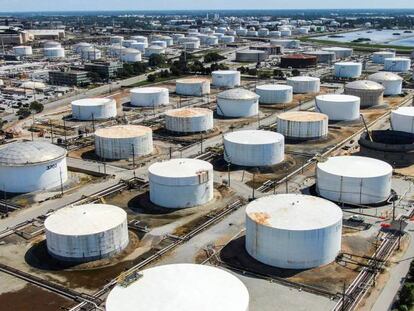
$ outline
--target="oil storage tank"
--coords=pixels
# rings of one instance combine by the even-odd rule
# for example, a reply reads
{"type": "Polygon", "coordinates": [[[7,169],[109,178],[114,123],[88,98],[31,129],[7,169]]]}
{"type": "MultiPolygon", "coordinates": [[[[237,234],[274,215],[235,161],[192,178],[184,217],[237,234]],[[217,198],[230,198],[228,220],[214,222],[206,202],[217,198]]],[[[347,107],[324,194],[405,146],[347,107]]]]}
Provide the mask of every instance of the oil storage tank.
{"type": "Polygon", "coordinates": [[[187,208],[205,204],[212,200],[214,195],[213,180],[213,166],[208,162],[196,159],[179,158],[153,164],[148,168],[149,176],[150,199],[153,203],[166,208],[187,208]]]}
{"type": "Polygon", "coordinates": [[[267,59],[268,54],[264,51],[247,49],[248,50],[237,51],[236,54],[236,61],[239,62],[261,62],[267,59]]]}
{"type": "Polygon", "coordinates": [[[323,51],[334,52],[336,56],[336,59],[342,59],[346,58],[351,57],[353,53],[353,49],[352,48],[340,47],[328,47],[326,48],[322,48],[323,51]]]}
{"type": "Polygon", "coordinates": [[[272,266],[285,269],[307,269],[321,266],[333,262],[341,249],[342,221],[343,214],[341,209],[335,204],[327,200],[317,197],[299,194],[280,194],[262,197],[248,204],[246,211],[246,235],[245,246],[248,254],[262,263],[272,266]]]}
{"type": "Polygon", "coordinates": [[[109,294],[106,301],[106,311],[134,311],[138,310],[155,311],[247,311],[249,310],[249,294],[244,284],[234,275],[222,269],[207,265],[185,264],[173,264],[154,267],[143,270],[139,274],[141,277],[127,286],[120,284],[114,287],[109,294]],[[160,293],[162,293],[162,299],[160,299],[160,293]],[[206,293],[208,293],[208,299],[206,299],[206,293]]]}
{"type": "Polygon", "coordinates": [[[165,48],[155,45],[151,45],[145,49],[145,55],[146,57],[150,57],[152,55],[158,55],[165,54],[166,52],[165,48]]]}
{"type": "Polygon", "coordinates": [[[256,86],[256,94],[260,95],[259,102],[261,104],[286,104],[292,102],[293,98],[293,90],[292,86],[287,85],[273,84],[268,84],[264,85],[256,86]]]}
{"type": "Polygon", "coordinates": [[[100,157],[104,159],[128,159],[128,158],[144,156],[152,153],[153,149],[152,129],[148,127],[135,125],[119,125],[95,130],[95,153],[100,157]]]}
{"type": "Polygon", "coordinates": [[[65,56],[65,50],[61,47],[52,47],[48,48],[45,48],[43,49],[44,57],[49,59],[60,58],[64,58],[65,56]]]}
{"type": "Polygon", "coordinates": [[[176,80],[176,93],[180,95],[189,96],[196,96],[200,97],[205,95],[210,94],[210,80],[205,78],[201,78],[194,77],[190,78],[180,79],[176,80]]]}
{"type": "Polygon", "coordinates": [[[110,257],[120,252],[125,249],[129,242],[127,219],[127,213],[122,209],[113,205],[99,204],[87,204],[83,205],[70,206],[60,209],[47,218],[45,222],[46,238],[47,247],[49,254],[53,257],[63,261],[72,262],[86,262],[110,257]]]}
{"type": "Polygon", "coordinates": [[[256,130],[245,130],[241,131],[236,131],[224,135],[224,157],[226,161],[236,165],[245,166],[269,166],[281,163],[284,159],[284,139],[283,135],[272,131],[256,130]]]}
{"type": "Polygon", "coordinates": [[[329,94],[325,95],[318,95],[315,100],[316,111],[326,114],[329,118],[329,120],[340,121],[351,121],[356,120],[360,118],[360,98],[356,96],[339,94],[329,94]]]}
{"type": "Polygon", "coordinates": [[[357,78],[361,76],[362,72],[362,64],[357,62],[336,62],[334,66],[335,76],[341,78],[357,78]]]}
{"type": "Polygon", "coordinates": [[[391,112],[391,121],[392,129],[396,131],[406,132],[410,133],[414,133],[414,107],[401,107],[391,112]]]}
{"type": "Polygon", "coordinates": [[[238,88],[236,89],[232,89],[222,92],[217,95],[217,114],[221,116],[228,117],[250,117],[259,114],[259,95],[245,89],[238,88]]]}
{"type": "Polygon", "coordinates": [[[116,100],[109,98],[89,98],[85,99],[76,100],[71,103],[72,109],[72,118],[79,120],[103,120],[117,117],[117,113],[116,100]]]}
{"type": "Polygon", "coordinates": [[[169,105],[169,91],[167,88],[157,87],[145,87],[141,88],[134,88],[130,90],[131,96],[131,106],[148,107],[153,107],[163,105],[169,105]]]}
{"type": "Polygon", "coordinates": [[[16,46],[12,48],[15,55],[20,56],[31,56],[33,54],[32,47],[30,46],[16,46]]]}
{"type": "Polygon", "coordinates": [[[130,63],[140,62],[142,59],[141,52],[135,49],[130,48],[126,48],[121,51],[121,59],[123,62],[130,63]]]}
{"type": "Polygon", "coordinates": [[[28,141],[26,142],[15,142],[6,144],[0,147],[0,187],[1,191],[13,193],[26,193],[55,188],[60,186],[68,180],[66,160],[66,150],[62,148],[45,141],[28,141]]]}
{"type": "Polygon", "coordinates": [[[281,61],[280,66],[283,68],[289,68],[287,67],[296,68],[305,68],[309,67],[316,66],[317,62],[317,57],[312,55],[296,54],[291,54],[287,55],[281,56],[281,61]]]}
{"type": "Polygon", "coordinates": [[[314,51],[304,52],[305,55],[311,55],[317,57],[317,63],[322,63],[329,64],[333,63],[336,59],[336,55],[334,52],[318,50],[316,51],[314,51]]]}
{"type": "Polygon", "coordinates": [[[356,96],[360,98],[360,107],[365,108],[374,106],[382,104],[383,102],[384,87],[380,84],[376,82],[367,80],[360,80],[352,82],[346,84],[344,90],[344,94],[348,95],[352,95],[356,96]]]}
{"type": "Polygon", "coordinates": [[[213,111],[209,109],[203,108],[195,108],[191,107],[187,108],[174,109],[166,111],[165,116],[165,125],[167,130],[172,132],[179,133],[189,133],[206,132],[213,129],[214,124],[213,117],[213,111]]]}
{"type": "Polygon", "coordinates": [[[395,72],[400,72],[404,73],[409,71],[411,66],[411,60],[410,58],[398,57],[395,57],[391,58],[385,58],[384,61],[384,71],[395,72]]]}
{"type": "Polygon", "coordinates": [[[295,76],[297,77],[293,77],[287,78],[287,85],[291,86],[293,89],[293,93],[297,93],[301,94],[306,93],[319,93],[320,91],[320,79],[315,77],[305,76],[295,76]]]}
{"type": "Polygon", "coordinates": [[[241,82],[241,75],[239,71],[233,70],[221,70],[217,71],[213,71],[212,74],[212,85],[218,87],[233,88],[237,86],[240,86],[241,82]]]}
{"type": "Polygon", "coordinates": [[[328,134],[328,116],[322,113],[299,111],[292,111],[283,113],[277,116],[277,132],[281,133],[285,138],[292,140],[303,140],[320,139],[326,137],[328,134]]]}
{"type": "Polygon", "coordinates": [[[384,64],[384,60],[387,58],[394,58],[396,55],[395,51],[377,51],[379,52],[374,52],[372,56],[372,62],[378,64],[384,64]]]}
{"type": "Polygon", "coordinates": [[[388,96],[398,95],[402,93],[402,90],[403,78],[398,75],[394,73],[388,72],[378,72],[368,76],[368,80],[376,82],[380,84],[384,87],[384,95],[390,95],[388,96]]]}
{"type": "Polygon", "coordinates": [[[357,156],[337,156],[329,158],[325,161],[318,163],[316,171],[317,181],[316,187],[319,194],[323,197],[333,201],[351,204],[370,204],[379,203],[387,200],[391,192],[391,179],[393,169],[388,163],[372,158],[357,156]]]}

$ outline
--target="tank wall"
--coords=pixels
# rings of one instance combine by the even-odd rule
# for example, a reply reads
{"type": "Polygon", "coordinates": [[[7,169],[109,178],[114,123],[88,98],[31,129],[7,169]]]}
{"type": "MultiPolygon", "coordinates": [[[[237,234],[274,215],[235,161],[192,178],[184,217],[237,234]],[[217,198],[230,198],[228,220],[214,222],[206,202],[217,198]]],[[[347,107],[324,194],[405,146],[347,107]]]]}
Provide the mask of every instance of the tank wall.
{"type": "Polygon", "coordinates": [[[323,197],[333,201],[355,204],[370,204],[382,202],[388,199],[391,191],[391,172],[390,174],[378,177],[366,178],[359,178],[345,177],[334,175],[317,168],[317,192],[323,197]]]}
{"type": "Polygon", "coordinates": [[[360,116],[360,101],[337,102],[333,102],[316,99],[316,111],[328,115],[329,120],[342,121],[348,121],[357,120],[360,116]]]}
{"type": "Polygon", "coordinates": [[[293,93],[292,89],[280,90],[266,90],[256,89],[256,93],[260,96],[259,100],[260,104],[283,104],[292,102],[293,98],[293,93]]]}
{"type": "Polygon", "coordinates": [[[110,138],[102,137],[95,135],[95,153],[100,157],[106,159],[126,159],[130,158],[134,156],[136,157],[143,156],[150,154],[153,150],[153,145],[152,132],[148,132],[147,134],[138,137],[130,138],[110,138]]]}
{"type": "Polygon", "coordinates": [[[327,136],[328,132],[328,119],[323,120],[319,121],[307,122],[302,122],[286,120],[282,119],[278,119],[277,124],[277,132],[278,132],[285,136],[285,138],[296,139],[303,139],[322,138],[327,136]]]}
{"type": "Polygon", "coordinates": [[[357,64],[353,65],[345,66],[339,64],[335,64],[335,75],[336,77],[349,78],[357,78],[361,76],[362,72],[362,64],[357,64]]]}
{"type": "Polygon", "coordinates": [[[287,79],[287,85],[289,85],[293,87],[293,93],[300,93],[298,94],[307,93],[319,93],[320,91],[320,81],[296,81],[287,79]]]}
{"type": "Polygon", "coordinates": [[[268,166],[278,164],[284,160],[284,141],[276,142],[272,144],[263,144],[259,145],[255,144],[250,145],[244,144],[240,144],[229,141],[224,138],[224,146],[225,150],[224,155],[225,160],[234,164],[244,166],[268,166]]]}
{"type": "Polygon", "coordinates": [[[246,100],[232,100],[222,99],[218,98],[217,103],[217,114],[222,116],[231,117],[248,117],[256,115],[259,113],[258,103],[258,99],[246,100]]]}
{"type": "Polygon", "coordinates": [[[384,69],[385,71],[396,72],[405,72],[409,71],[411,66],[411,62],[409,59],[405,60],[399,60],[385,59],[384,62],[384,69]]]}
{"type": "Polygon", "coordinates": [[[410,133],[414,133],[414,117],[406,115],[397,114],[393,112],[391,114],[391,121],[393,130],[398,131],[406,132],[410,133]]]}
{"type": "Polygon", "coordinates": [[[238,72],[234,74],[219,74],[213,73],[212,76],[212,83],[214,86],[221,87],[227,87],[232,88],[236,86],[240,86],[241,82],[241,79],[240,72],[238,72]]]}
{"type": "Polygon", "coordinates": [[[114,100],[104,104],[96,106],[90,106],[72,105],[72,118],[79,120],[91,120],[95,119],[96,120],[113,118],[117,116],[116,100],[114,100]]]}
{"type": "Polygon", "coordinates": [[[360,102],[360,107],[364,107],[362,108],[369,107],[383,104],[383,94],[384,92],[382,90],[378,91],[373,91],[354,89],[349,88],[345,87],[344,94],[349,95],[353,95],[359,97],[360,97],[361,101],[360,102]]]}
{"type": "Polygon", "coordinates": [[[169,94],[168,89],[164,91],[155,93],[148,94],[142,93],[131,93],[131,105],[134,106],[150,107],[162,105],[168,105],[169,103],[169,94]]]}
{"type": "Polygon", "coordinates": [[[77,236],[69,236],[56,234],[46,229],[46,237],[48,252],[54,257],[61,260],[79,262],[88,261],[106,258],[120,252],[128,245],[129,241],[127,219],[125,218],[124,222],[113,228],[104,232],[89,235],[77,236]]]}
{"type": "Polygon", "coordinates": [[[67,181],[68,177],[66,161],[66,158],[56,160],[34,165],[9,167],[7,166],[0,166],[0,190],[13,193],[26,193],[58,187],[67,181]]]}
{"type": "Polygon", "coordinates": [[[341,248],[342,218],[333,225],[325,228],[305,231],[296,231],[282,230],[258,224],[246,215],[246,240],[245,244],[247,252],[253,257],[259,261],[269,265],[286,269],[304,269],[316,267],[327,264],[334,261],[341,248]]]}
{"type": "Polygon", "coordinates": [[[206,81],[207,82],[193,83],[183,83],[177,82],[176,85],[176,93],[181,95],[190,96],[202,96],[210,93],[210,82],[206,81]]]}
{"type": "Polygon", "coordinates": [[[384,95],[398,95],[402,93],[402,80],[390,81],[382,81],[376,80],[374,81],[380,84],[384,87],[384,95]]]}
{"type": "Polygon", "coordinates": [[[180,117],[175,117],[167,115],[165,117],[165,125],[167,130],[174,132],[190,133],[195,132],[201,132],[208,131],[212,129],[214,125],[213,112],[209,114],[201,116],[185,117],[186,118],[180,117]]]}

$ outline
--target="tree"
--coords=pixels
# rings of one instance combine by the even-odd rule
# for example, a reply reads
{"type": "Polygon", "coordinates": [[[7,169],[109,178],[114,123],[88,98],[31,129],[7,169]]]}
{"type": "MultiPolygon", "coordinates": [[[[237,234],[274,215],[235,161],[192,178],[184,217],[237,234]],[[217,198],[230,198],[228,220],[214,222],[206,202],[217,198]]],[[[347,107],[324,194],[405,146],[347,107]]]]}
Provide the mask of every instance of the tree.
{"type": "Polygon", "coordinates": [[[157,78],[158,77],[154,74],[149,74],[147,78],[147,81],[150,82],[155,82],[157,78]]]}
{"type": "Polygon", "coordinates": [[[298,69],[294,69],[293,71],[292,69],[292,75],[295,76],[299,76],[300,75],[300,71],[298,69]]]}
{"type": "Polygon", "coordinates": [[[204,63],[208,63],[215,62],[225,59],[225,57],[215,52],[208,52],[204,57],[204,63]]]}
{"type": "Polygon", "coordinates": [[[160,54],[152,54],[149,58],[149,66],[156,67],[160,66],[165,64],[165,59],[164,55],[160,54]]]}
{"type": "Polygon", "coordinates": [[[258,72],[259,71],[255,68],[250,69],[248,70],[248,74],[251,75],[256,76],[258,72]]]}
{"type": "Polygon", "coordinates": [[[409,307],[410,307],[414,305],[414,283],[408,282],[406,282],[401,289],[399,297],[400,305],[405,305],[409,307]]]}
{"type": "Polygon", "coordinates": [[[90,71],[87,75],[88,77],[91,81],[91,82],[96,83],[102,82],[102,78],[100,74],[99,73],[90,71]]]}
{"type": "Polygon", "coordinates": [[[34,112],[39,113],[43,111],[44,107],[44,105],[36,101],[34,101],[30,104],[29,109],[32,111],[36,111],[34,112]]]}
{"type": "Polygon", "coordinates": [[[29,117],[31,114],[31,110],[28,108],[20,108],[16,113],[16,115],[20,118],[18,119],[23,119],[29,117]]]}

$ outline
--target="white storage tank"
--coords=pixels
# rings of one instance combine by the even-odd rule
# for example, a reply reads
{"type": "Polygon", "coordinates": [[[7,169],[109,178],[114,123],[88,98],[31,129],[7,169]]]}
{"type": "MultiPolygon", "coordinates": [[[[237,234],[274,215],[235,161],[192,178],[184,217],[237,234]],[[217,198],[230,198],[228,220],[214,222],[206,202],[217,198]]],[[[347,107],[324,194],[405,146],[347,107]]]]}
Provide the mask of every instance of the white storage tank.
{"type": "Polygon", "coordinates": [[[49,58],[47,59],[64,58],[65,56],[65,51],[63,48],[59,47],[54,47],[52,48],[45,48],[43,49],[44,57],[49,58]]]}
{"type": "Polygon", "coordinates": [[[182,45],[186,48],[191,49],[199,49],[200,47],[200,39],[196,37],[184,37],[178,39],[178,43],[182,45]]]}
{"type": "Polygon", "coordinates": [[[43,48],[60,48],[61,46],[61,44],[60,43],[56,41],[49,40],[44,42],[43,43],[43,48]]]}
{"type": "Polygon", "coordinates": [[[353,49],[352,48],[340,47],[329,47],[321,49],[324,51],[334,52],[336,56],[336,59],[342,59],[346,58],[351,57],[353,53],[353,49]]]}
{"type": "Polygon", "coordinates": [[[205,204],[212,200],[214,195],[213,178],[213,166],[208,162],[196,159],[179,158],[153,164],[148,168],[149,176],[150,199],[153,203],[166,208],[187,208],[205,204]]]}
{"type": "Polygon", "coordinates": [[[108,54],[113,57],[120,57],[122,53],[122,51],[126,49],[126,48],[121,45],[111,45],[108,49],[108,54]]]}
{"type": "Polygon", "coordinates": [[[336,62],[334,66],[335,76],[341,78],[357,78],[361,76],[362,72],[362,63],[354,62],[336,62]]]}
{"type": "Polygon", "coordinates": [[[230,117],[249,117],[257,115],[259,112],[259,96],[251,91],[244,89],[238,88],[236,89],[232,89],[222,92],[217,95],[217,114],[221,116],[230,117]]]}
{"type": "Polygon", "coordinates": [[[356,96],[339,94],[328,94],[326,95],[320,95],[315,98],[316,111],[328,115],[329,120],[338,121],[351,121],[356,120],[360,118],[360,98],[356,96]]]}
{"type": "Polygon", "coordinates": [[[284,151],[284,136],[276,132],[260,130],[242,130],[228,133],[224,135],[224,157],[226,161],[236,165],[245,166],[271,166],[282,162],[285,156],[284,151]]]}
{"type": "Polygon", "coordinates": [[[287,85],[292,86],[293,90],[293,93],[300,93],[298,94],[307,93],[319,93],[320,91],[320,79],[315,77],[305,76],[295,76],[297,77],[293,77],[287,78],[287,85]]]}
{"type": "Polygon", "coordinates": [[[258,32],[254,30],[248,30],[246,36],[251,37],[256,37],[258,36],[258,32]]]}
{"type": "Polygon", "coordinates": [[[281,194],[262,197],[248,204],[246,211],[246,237],[245,246],[248,253],[257,260],[268,265],[285,269],[308,269],[328,264],[334,261],[341,249],[342,227],[342,221],[343,213],[337,205],[327,200],[311,196],[299,194],[281,194]]]}
{"type": "Polygon", "coordinates": [[[379,52],[374,52],[372,56],[372,62],[378,64],[384,64],[384,60],[387,58],[394,58],[396,55],[395,51],[377,51],[379,52]]]}
{"type": "Polygon", "coordinates": [[[269,34],[269,36],[273,38],[277,38],[281,37],[281,32],[279,31],[270,31],[269,34]]]}
{"type": "Polygon", "coordinates": [[[138,43],[137,41],[132,39],[127,39],[129,40],[124,40],[122,43],[123,46],[127,48],[131,48],[133,44],[138,43]]]}
{"type": "Polygon", "coordinates": [[[146,43],[142,42],[136,42],[131,45],[131,48],[135,49],[139,51],[143,54],[145,53],[145,50],[148,45],[146,43]]]}
{"type": "Polygon", "coordinates": [[[73,47],[74,52],[78,54],[81,54],[83,50],[89,48],[93,46],[89,43],[85,42],[82,42],[75,44],[73,47]]]}
{"type": "Polygon", "coordinates": [[[106,311],[134,311],[138,310],[153,311],[249,311],[249,294],[244,284],[233,274],[221,269],[207,265],[185,264],[172,264],[153,267],[140,272],[142,277],[128,286],[117,285],[111,290],[106,301],[106,311]],[[160,293],[162,293],[162,299],[160,299],[160,293]]]}
{"type": "Polygon", "coordinates": [[[411,66],[411,60],[410,58],[398,57],[394,57],[392,58],[385,58],[384,61],[384,71],[395,72],[407,72],[410,70],[411,66]]]}
{"type": "Polygon", "coordinates": [[[368,76],[368,80],[376,82],[380,84],[384,87],[384,95],[388,95],[392,96],[394,95],[398,95],[402,93],[402,90],[403,78],[398,75],[394,73],[388,72],[379,72],[368,76]]]}
{"type": "Polygon", "coordinates": [[[324,51],[320,50],[321,51],[314,51],[304,52],[305,55],[317,56],[317,62],[319,63],[323,63],[330,64],[336,61],[336,54],[333,52],[328,51],[324,51]]]}
{"type": "Polygon", "coordinates": [[[224,35],[221,39],[220,37],[220,42],[223,43],[227,44],[229,43],[233,43],[235,40],[234,36],[224,35]]]}
{"type": "Polygon", "coordinates": [[[30,46],[17,46],[13,47],[14,54],[18,56],[31,56],[33,54],[32,47],[30,46]]]}
{"type": "Polygon", "coordinates": [[[145,44],[145,48],[148,47],[148,40],[145,36],[141,36],[137,35],[135,36],[131,36],[130,40],[134,40],[139,43],[143,43],[145,44]]]}
{"type": "Polygon", "coordinates": [[[357,156],[339,156],[328,158],[325,162],[318,162],[316,171],[317,181],[317,191],[323,197],[333,201],[351,204],[370,204],[379,203],[387,200],[391,193],[391,181],[393,169],[388,163],[372,158],[357,156]]]}
{"type": "Polygon", "coordinates": [[[117,117],[117,113],[116,100],[109,98],[89,98],[87,99],[83,99],[72,101],[71,105],[72,109],[72,118],[79,120],[103,120],[117,117]]]}
{"type": "Polygon", "coordinates": [[[261,85],[256,87],[256,93],[260,96],[259,103],[262,104],[286,104],[292,102],[293,98],[293,90],[292,86],[287,85],[271,84],[267,84],[265,85],[261,85]]]}
{"type": "Polygon", "coordinates": [[[207,45],[217,45],[219,43],[219,39],[215,36],[208,36],[207,38],[206,36],[205,43],[207,45]]]}
{"type": "Polygon", "coordinates": [[[131,96],[131,106],[147,107],[151,107],[163,105],[169,105],[169,91],[167,88],[157,87],[145,87],[141,88],[134,88],[130,90],[131,96]]]}
{"type": "Polygon", "coordinates": [[[396,131],[408,132],[409,133],[414,133],[414,107],[401,107],[391,112],[391,121],[392,129],[396,131]]]}
{"type": "Polygon", "coordinates": [[[185,36],[185,35],[180,33],[178,34],[174,34],[172,35],[173,41],[174,43],[178,43],[178,41],[180,38],[184,38],[185,36]]]}
{"type": "Polygon", "coordinates": [[[139,62],[142,60],[141,53],[140,51],[134,49],[128,48],[124,49],[123,49],[121,53],[121,59],[123,62],[130,63],[139,62]]]}
{"type": "Polygon", "coordinates": [[[278,45],[288,49],[295,49],[300,47],[300,42],[299,40],[291,39],[271,39],[270,42],[271,45],[278,45]]]}
{"type": "Polygon", "coordinates": [[[13,193],[26,193],[55,188],[66,182],[68,178],[66,160],[66,150],[62,148],[45,141],[28,141],[26,142],[16,142],[10,143],[0,146],[0,187],[1,191],[13,193]]]}
{"type": "Polygon", "coordinates": [[[292,34],[291,30],[289,29],[281,29],[280,32],[282,37],[284,37],[291,36],[292,34]]]}
{"type": "Polygon", "coordinates": [[[190,133],[205,132],[213,129],[214,124],[213,117],[213,113],[210,109],[200,108],[195,108],[191,107],[187,108],[174,109],[166,111],[165,116],[165,125],[167,130],[172,132],[179,133],[190,133]]]}
{"type": "Polygon", "coordinates": [[[239,71],[233,70],[221,70],[217,71],[213,71],[212,74],[212,85],[218,87],[233,88],[241,85],[241,75],[239,71]]]}
{"type": "Polygon", "coordinates": [[[120,36],[113,36],[111,37],[110,38],[110,44],[117,44],[122,45],[123,41],[124,41],[124,37],[120,36]]]}
{"type": "Polygon", "coordinates": [[[53,257],[63,261],[72,262],[85,262],[103,259],[113,256],[125,249],[129,242],[127,219],[127,213],[122,209],[113,205],[99,204],[88,204],[84,205],[70,206],[60,209],[48,217],[45,221],[46,241],[49,254],[53,257]]]}
{"type": "Polygon", "coordinates": [[[145,49],[145,56],[148,57],[149,57],[154,54],[154,55],[158,55],[165,54],[166,51],[165,48],[156,45],[152,45],[145,49]]]}
{"type": "Polygon", "coordinates": [[[382,104],[383,102],[384,87],[380,84],[376,82],[367,80],[360,80],[352,82],[346,84],[344,90],[344,94],[348,95],[352,95],[356,96],[360,98],[360,107],[363,108],[370,107],[382,104]]]}
{"type": "Polygon", "coordinates": [[[277,116],[277,132],[281,133],[285,138],[293,140],[301,140],[320,139],[326,137],[328,134],[328,116],[322,113],[299,111],[292,111],[283,113],[277,116]]]}
{"type": "Polygon", "coordinates": [[[196,96],[200,97],[205,95],[210,94],[210,80],[205,78],[191,77],[193,78],[188,78],[180,79],[176,80],[176,93],[180,95],[189,96],[196,96]]]}
{"type": "Polygon", "coordinates": [[[154,41],[152,41],[151,44],[152,45],[163,47],[163,48],[167,48],[167,43],[166,41],[156,40],[154,41]]]}
{"type": "Polygon", "coordinates": [[[81,58],[85,60],[92,60],[90,61],[101,59],[102,55],[101,51],[100,50],[93,47],[89,47],[89,48],[82,49],[81,54],[81,58]]]}
{"type": "Polygon", "coordinates": [[[144,156],[152,153],[153,149],[152,129],[148,127],[135,125],[118,125],[106,128],[101,128],[95,131],[95,152],[100,158],[113,160],[118,159],[125,159],[144,156]]]}
{"type": "Polygon", "coordinates": [[[241,28],[236,29],[236,34],[239,36],[246,36],[247,34],[247,29],[243,28],[239,27],[241,28]]]}
{"type": "Polygon", "coordinates": [[[265,28],[260,28],[258,31],[258,35],[261,37],[267,37],[269,34],[269,29],[265,28]]]}

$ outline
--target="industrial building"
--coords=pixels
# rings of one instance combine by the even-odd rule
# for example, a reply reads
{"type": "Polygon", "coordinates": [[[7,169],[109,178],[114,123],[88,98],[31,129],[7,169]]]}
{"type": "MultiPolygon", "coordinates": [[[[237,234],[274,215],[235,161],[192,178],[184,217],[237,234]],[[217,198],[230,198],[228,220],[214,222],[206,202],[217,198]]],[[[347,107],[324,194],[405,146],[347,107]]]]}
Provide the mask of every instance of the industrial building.
{"type": "Polygon", "coordinates": [[[125,211],[115,206],[102,204],[89,204],[85,205],[68,206],[58,210],[46,219],[45,224],[47,249],[50,255],[59,260],[69,262],[85,262],[97,260],[113,256],[122,251],[129,244],[129,238],[127,222],[127,215],[125,211]]]}
{"type": "Polygon", "coordinates": [[[91,82],[87,72],[85,71],[73,70],[70,70],[66,71],[49,71],[49,84],[53,85],[57,85],[74,86],[80,87],[88,85],[91,82]]]}
{"type": "Polygon", "coordinates": [[[371,204],[384,202],[388,199],[391,193],[391,180],[393,169],[388,163],[379,160],[366,157],[354,156],[337,156],[328,158],[326,161],[318,162],[316,171],[317,181],[316,187],[320,196],[336,202],[352,204],[371,204]]]}
{"type": "Polygon", "coordinates": [[[249,292],[243,283],[235,276],[231,273],[221,269],[207,265],[187,264],[177,264],[163,265],[146,269],[140,272],[137,280],[127,286],[117,285],[110,292],[106,301],[106,311],[131,311],[135,310],[180,311],[210,310],[219,311],[249,311],[249,292]],[[159,293],[163,293],[161,300],[159,293]],[[208,299],[205,298],[208,292],[208,299]]]}
{"type": "Polygon", "coordinates": [[[67,181],[68,177],[66,161],[66,150],[62,148],[45,141],[27,141],[25,142],[15,142],[4,145],[0,147],[0,189],[5,192],[16,193],[27,193],[42,190],[47,190],[60,187],[67,181]]]}
{"type": "Polygon", "coordinates": [[[167,130],[175,133],[179,133],[184,134],[189,133],[206,132],[213,129],[214,125],[213,115],[213,111],[209,109],[203,108],[195,108],[192,107],[188,108],[184,108],[168,110],[165,113],[165,126],[167,130]]]}
{"type": "Polygon", "coordinates": [[[148,170],[149,176],[150,198],[151,202],[162,207],[169,208],[187,208],[205,204],[212,200],[214,195],[213,178],[213,166],[208,162],[196,159],[177,158],[162,162],[158,162],[151,165],[148,170]]]}
{"type": "Polygon", "coordinates": [[[327,200],[311,196],[299,194],[280,194],[262,197],[248,204],[246,211],[246,240],[245,244],[247,252],[255,259],[270,266],[286,269],[307,269],[321,266],[333,262],[341,249],[342,225],[343,213],[337,205],[327,200]]]}
{"type": "Polygon", "coordinates": [[[249,50],[236,51],[236,61],[239,62],[258,62],[256,63],[262,62],[267,59],[268,55],[265,51],[260,50],[256,50],[249,49],[249,50]]]}
{"type": "Polygon", "coordinates": [[[237,118],[244,117],[250,117],[259,114],[259,95],[245,89],[238,88],[236,89],[232,89],[222,92],[217,95],[217,114],[221,116],[228,117],[233,117],[237,118]]]}
{"type": "Polygon", "coordinates": [[[332,63],[336,61],[336,55],[334,52],[319,50],[315,51],[310,51],[304,52],[305,55],[309,55],[316,56],[317,58],[317,63],[331,64],[332,63]]]}
{"type": "Polygon", "coordinates": [[[88,71],[97,73],[102,79],[107,80],[114,78],[118,75],[118,71],[119,71],[123,68],[122,63],[118,62],[93,62],[91,63],[85,63],[84,65],[85,71],[88,71]]]}
{"type": "Polygon", "coordinates": [[[227,162],[237,165],[244,166],[268,166],[277,164],[282,162],[285,158],[284,149],[284,139],[283,135],[271,131],[257,130],[245,130],[241,131],[236,131],[225,134],[223,138],[224,144],[224,157],[227,162]]]}
{"type": "Polygon", "coordinates": [[[113,160],[114,159],[126,159],[144,156],[152,153],[153,149],[152,129],[148,127],[136,125],[119,125],[95,130],[95,152],[100,158],[113,160]]]}

